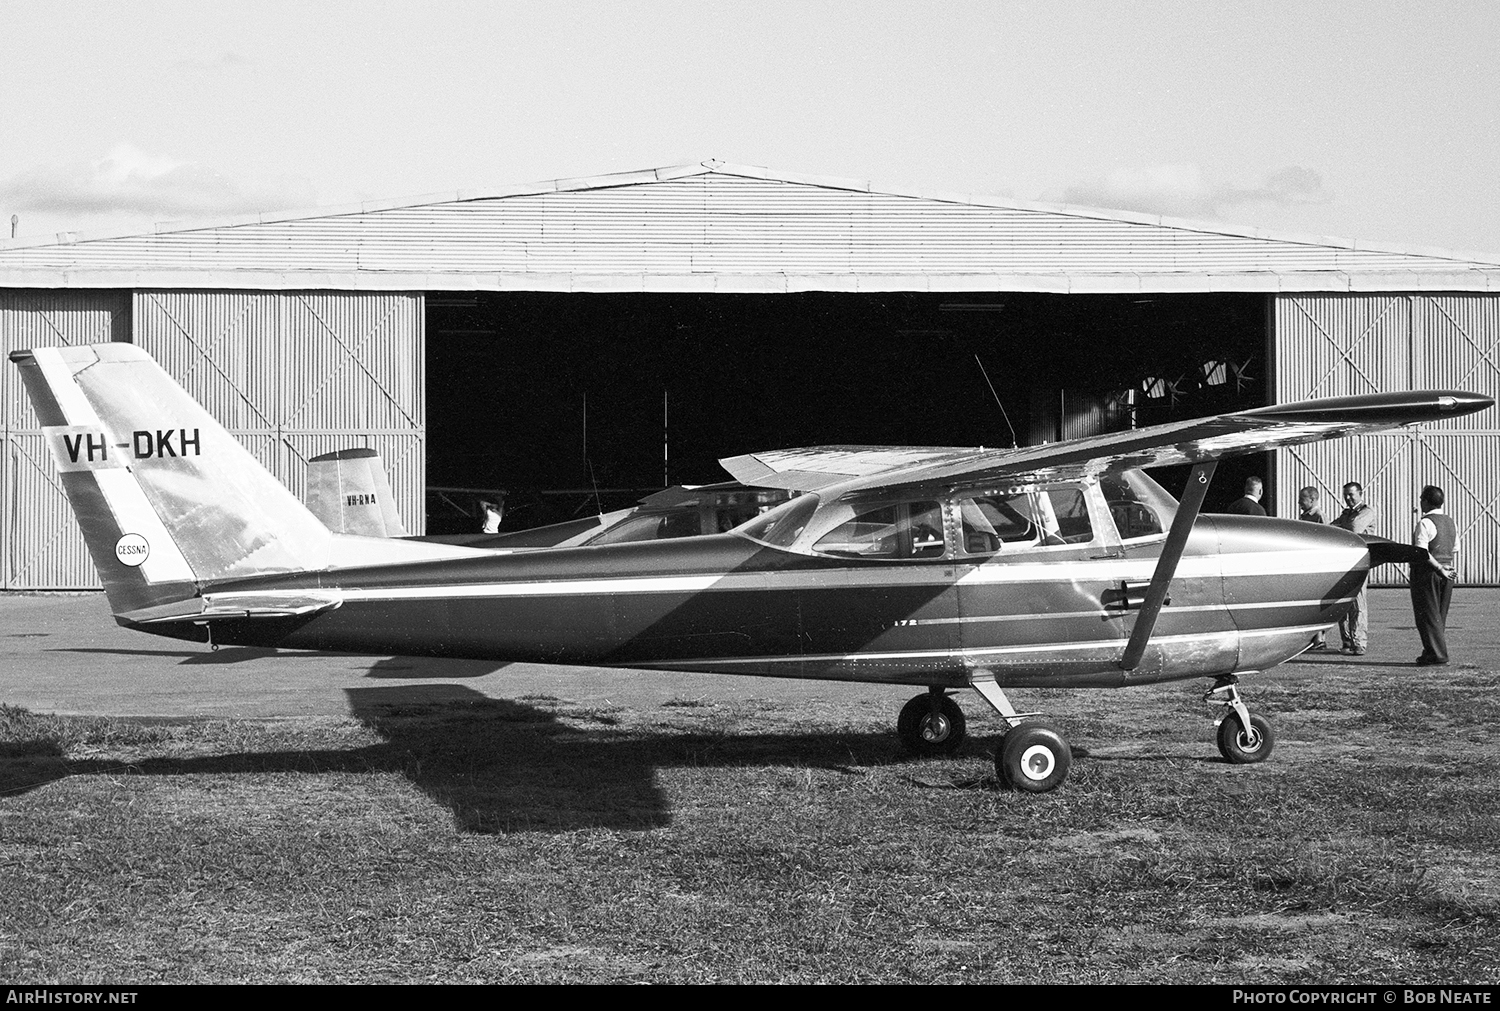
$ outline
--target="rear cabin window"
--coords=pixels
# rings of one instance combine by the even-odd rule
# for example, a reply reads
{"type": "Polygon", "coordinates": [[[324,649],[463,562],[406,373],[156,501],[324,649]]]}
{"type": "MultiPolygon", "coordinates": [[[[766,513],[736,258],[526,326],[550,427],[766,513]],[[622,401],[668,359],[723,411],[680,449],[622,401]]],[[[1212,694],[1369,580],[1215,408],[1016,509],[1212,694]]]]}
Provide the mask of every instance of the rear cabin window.
{"type": "Polygon", "coordinates": [[[660,514],[643,514],[628,518],[588,542],[592,545],[616,544],[697,536],[701,533],[699,515],[696,509],[687,509],[660,514]]]}
{"type": "Polygon", "coordinates": [[[940,558],[945,554],[944,525],[941,505],[935,502],[922,502],[854,506],[854,515],[819,538],[812,546],[817,553],[854,558],[940,558]]]}
{"type": "Polygon", "coordinates": [[[1094,537],[1086,500],[1081,488],[1056,488],[1038,492],[1026,492],[977,496],[958,500],[964,551],[969,554],[992,554],[1007,547],[1044,546],[1059,546],[1090,542],[1094,537]]]}
{"type": "Polygon", "coordinates": [[[808,522],[817,510],[820,500],[816,494],[809,493],[802,495],[766,512],[736,528],[734,532],[770,546],[785,548],[790,547],[803,532],[808,522]]]}

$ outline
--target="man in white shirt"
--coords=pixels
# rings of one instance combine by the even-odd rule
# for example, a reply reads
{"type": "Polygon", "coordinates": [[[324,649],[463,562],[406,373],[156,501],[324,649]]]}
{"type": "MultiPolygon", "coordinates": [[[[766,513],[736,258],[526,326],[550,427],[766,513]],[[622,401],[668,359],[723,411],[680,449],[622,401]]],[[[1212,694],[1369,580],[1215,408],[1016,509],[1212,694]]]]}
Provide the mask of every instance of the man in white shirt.
{"type": "Polygon", "coordinates": [[[1410,591],[1416,627],[1423,642],[1423,653],[1415,660],[1418,666],[1445,665],[1450,662],[1446,640],[1446,622],[1456,575],[1456,559],[1459,549],[1456,525],[1443,509],[1445,497],[1441,487],[1425,486],[1421,495],[1422,515],[1413,532],[1413,545],[1425,552],[1423,559],[1410,563],[1410,591]]]}
{"type": "MultiPolygon", "coordinates": [[[[1342,640],[1342,652],[1352,655],[1363,655],[1368,647],[1368,615],[1367,582],[1362,580],[1350,611],[1339,623],[1342,640]]],[[[1364,491],[1361,483],[1351,481],[1343,486],[1343,496],[1347,508],[1330,524],[1358,534],[1372,533],[1377,513],[1364,500],[1364,491]]]]}

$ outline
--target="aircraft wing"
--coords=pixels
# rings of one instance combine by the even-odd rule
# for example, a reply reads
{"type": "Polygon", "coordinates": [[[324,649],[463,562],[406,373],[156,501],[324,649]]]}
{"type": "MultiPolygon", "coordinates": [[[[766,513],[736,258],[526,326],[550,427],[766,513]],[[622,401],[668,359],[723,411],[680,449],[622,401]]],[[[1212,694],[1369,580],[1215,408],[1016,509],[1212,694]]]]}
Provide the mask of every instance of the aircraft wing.
{"type": "Polygon", "coordinates": [[[1493,406],[1493,398],[1460,391],[1420,391],[1303,401],[1017,449],[877,447],[821,447],[752,454],[720,460],[729,474],[746,483],[811,492],[837,484],[853,489],[1075,479],[1128,469],[1200,463],[1225,457],[1463,416],[1493,406]]]}
{"type": "Polygon", "coordinates": [[[763,452],[720,459],[720,463],[737,481],[749,485],[799,491],[811,491],[857,478],[875,477],[907,468],[957,462],[998,452],[981,448],[939,447],[826,446],[763,452]]]}

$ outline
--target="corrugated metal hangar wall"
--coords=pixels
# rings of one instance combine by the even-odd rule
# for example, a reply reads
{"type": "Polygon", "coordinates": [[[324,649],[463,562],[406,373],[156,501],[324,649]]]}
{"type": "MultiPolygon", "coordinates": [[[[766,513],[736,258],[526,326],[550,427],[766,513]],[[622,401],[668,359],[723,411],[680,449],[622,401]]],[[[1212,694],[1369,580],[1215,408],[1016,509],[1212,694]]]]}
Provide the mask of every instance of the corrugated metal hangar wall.
{"type": "MultiPolygon", "coordinates": [[[[363,446],[378,450],[386,460],[402,517],[419,527],[423,513],[425,430],[425,326],[422,294],[402,293],[202,291],[62,291],[0,290],[0,350],[130,340],[145,348],[298,497],[304,496],[307,459],[340,448],[363,446]]],[[[100,585],[64,498],[35,416],[20,388],[17,370],[6,365],[0,383],[4,412],[4,455],[0,467],[0,543],[4,589],[96,588],[100,585]]]]}
{"type": "MultiPolygon", "coordinates": [[[[1282,296],[1274,299],[1274,400],[1279,403],[1322,397],[1424,389],[1460,389],[1500,398],[1500,297],[1489,295],[1392,295],[1350,295],[1282,296]]],[[[1276,452],[1276,514],[1295,517],[1298,488],[1318,486],[1329,519],[1341,509],[1342,486],[1351,480],[1365,485],[1367,501],[1378,511],[1377,533],[1402,541],[1411,538],[1420,488],[1431,483],[1444,489],[1461,538],[1460,569],[1463,583],[1500,586],[1500,411],[1490,410],[1459,420],[1428,425],[1414,431],[1314,444],[1276,452]]],[[[1405,581],[1404,567],[1389,565],[1375,571],[1377,585],[1405,581]]]]}

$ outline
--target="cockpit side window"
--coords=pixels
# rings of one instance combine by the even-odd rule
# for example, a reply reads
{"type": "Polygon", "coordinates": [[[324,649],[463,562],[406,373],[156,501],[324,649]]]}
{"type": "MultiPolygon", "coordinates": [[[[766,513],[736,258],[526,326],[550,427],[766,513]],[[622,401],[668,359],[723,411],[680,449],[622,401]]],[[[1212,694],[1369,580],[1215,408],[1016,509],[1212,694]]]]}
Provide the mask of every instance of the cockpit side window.
{"type": "Polygon", "coordinates": [[[960,499],[958,503],[964,541],[964,550],[968,553],[992,553],[999,550],[1002,542],[1023,544],[1036,543],[1040,537],[1040,528],[1034,518],[1035,510],[1032,496],[1028,493],[999,494],[960,499]]]}
{"type": "Polygon", "coordinates": [[[1056,534],[1064,543],[1071,544],[1087,543],[1093,539],[1093,530],[1089,516],[1087,499],[1082,489],[1071,487],[1047,489],[1042,496],[1054,521],[1056,534]]]}
{"type": "Polygon", "coordinates": [[[970,554],[992,554],[1005,548],[1032,546],[1057,546],[1090,542],[1093,538],[1093,528],[1089,518],[1087,499],[1081,489],[1073,487],[1058,487],[1035,492],[1031,491],[987,494],[957,499],[964,553],[970,554]]]}
{"type": "Polygon", "coordinates": [[[820,537],[812,546],[814,552],[852,558],[941,558],[945,552],[944,528],[942,508],[937,501],[886,503],[852,506],[852,515],[820,537]]]}

